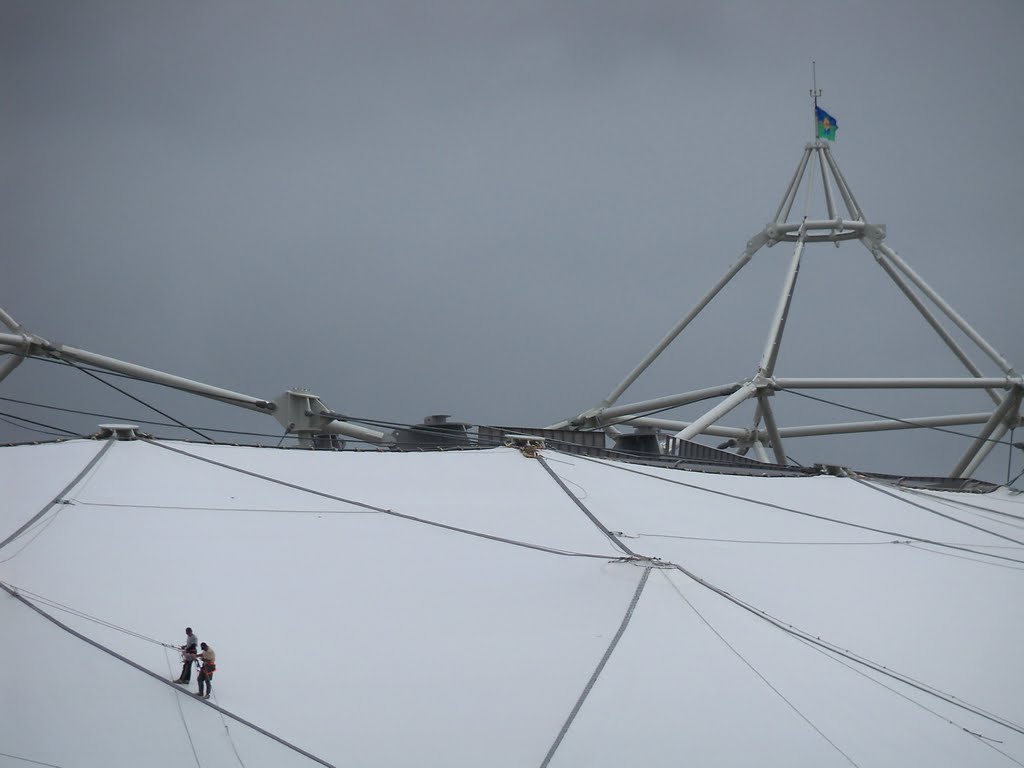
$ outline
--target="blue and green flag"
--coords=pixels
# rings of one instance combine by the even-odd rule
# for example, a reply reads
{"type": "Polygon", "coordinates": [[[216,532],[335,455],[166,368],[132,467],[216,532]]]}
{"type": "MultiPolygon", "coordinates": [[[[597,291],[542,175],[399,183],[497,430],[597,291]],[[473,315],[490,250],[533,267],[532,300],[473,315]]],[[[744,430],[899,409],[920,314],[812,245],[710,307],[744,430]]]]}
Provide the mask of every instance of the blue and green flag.
{"type": "Polygon", "coordinates": [[[815,107],[817,127],[817,137],[826,139],[832,141],[836,140],[837,123],[835,118],[819,107],[815,107]]]}

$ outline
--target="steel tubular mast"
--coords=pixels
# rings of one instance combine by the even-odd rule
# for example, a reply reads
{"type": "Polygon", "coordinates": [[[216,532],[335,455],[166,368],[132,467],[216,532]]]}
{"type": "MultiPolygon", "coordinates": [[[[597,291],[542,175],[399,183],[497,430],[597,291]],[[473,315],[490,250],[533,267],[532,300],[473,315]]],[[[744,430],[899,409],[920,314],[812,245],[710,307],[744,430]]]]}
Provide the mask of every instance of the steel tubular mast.
{"type": "MultiPolygon", "coordinates": [[[[1021,417],[1024,383],[1019,372],[900,257],[885,241],[886,227],[869,223],[832,154],[828,142],[817,138],[807,144],[771,223],[751,239],[739,258],[600,404],[574,417],[550,426],[555,428],[602,429],[627,422],[632,426],[673,431],[674,437],[689,440],[701,435],[730,438],[743,454],[751,447],[766,461],[765,446],[770,444],[776,463],[786,463],[783,440],[791,437],[818,436],[981,424],[978,435],[951,471],[949,477],[969,477],[1008,430],[1024,423],[1021,417]],[[790,378],[775,376],[775,368],[806,244],[830,241],[837,247],[843,241],[858,241],[964,367],[968,377],[790,378]],[[622,395],[708,305],[764,245],[771,247],[781,242],[794,242],[795,247],[756,372],[747,380],[617,406],[622,395]],[[875,390],[894,389],[983,389],[996,405],[992,412],[942,415],[788,427],[779,425],[768,400],[776,390],[853,389],[875,390]],[[812,188],[819,179],[828,219],[789,219],[802,186],[809,202],[812,188]],[[941,322],[943,315],[1000,370],[1002,376],[986,376],[941,322]],[[691,422],[653,416],[655,412],[710,398],[725,398],[691,422]],[[750,398],[758,403],[752,429],[718,425],[718,421],[750,398]],[[832,192],[837,190],[843,211],[832,192]]],[[[816,108],[821,90],[810,91],[816,108]]]]}

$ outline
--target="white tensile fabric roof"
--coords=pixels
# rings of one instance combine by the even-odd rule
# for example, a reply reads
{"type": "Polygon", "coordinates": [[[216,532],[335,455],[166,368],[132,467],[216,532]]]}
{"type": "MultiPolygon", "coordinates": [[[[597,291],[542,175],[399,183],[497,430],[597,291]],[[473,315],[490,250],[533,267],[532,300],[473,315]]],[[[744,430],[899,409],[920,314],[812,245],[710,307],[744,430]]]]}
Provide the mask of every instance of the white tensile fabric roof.
{"type": "Polygon", "coordinates": [[[46,512],[0,550],[0,599],[0,765],[113,766],[343,766],[602,766],[686,764],[706,766],[1005,766],[1024,762],[1024,610],[1024,498],[1004,489],[985,494],[914,491],[840,477],[754,477],[659,469],[544,451],[535,459],[513,448],[422,453],[330,452],[145,441],[76,440],[0,448],[0,542],[46,512]],[[153,641],[180,645],[187,624],[219,654],[210,706],[169,681],[181,671],[177,653],[153,641]],[[50,620],[32,606],[122,658],[105,652],[50,620]]]}

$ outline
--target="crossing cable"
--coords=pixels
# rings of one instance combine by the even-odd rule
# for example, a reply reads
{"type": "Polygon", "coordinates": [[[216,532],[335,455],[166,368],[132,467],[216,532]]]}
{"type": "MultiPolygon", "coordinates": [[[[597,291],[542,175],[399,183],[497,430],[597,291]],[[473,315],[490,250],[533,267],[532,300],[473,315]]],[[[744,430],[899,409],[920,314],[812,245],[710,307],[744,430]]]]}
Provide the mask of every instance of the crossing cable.
{"type": "Polygon", "coordinates": [[[940,498],[924,492],[915,488],[903,488],[899,488],[906,493],[931,499],[944,504],[963,507],[977,510],[1009,518],[1018,521],[1024,522],[1024,516],[1016,514],[953,498],[940,498]]]}
{"type": "Polygon", "coordinates": [[[974,705],[930,685],[852,652],[788,623],[712,584],[679,564],[673,563],[665,563],[669,566],[675,568],[700,585],[721,596],[741,608],[793,637],[798,638],[904,684],[1015,732],[1024,735],[1024,726],[974,705]]]}
{"type": "Polygon", "coordinates": [[[80,436],[75,432],[51,425],[29,419],[5,412],[0,412],[0,419],[12,426],[32,432],[60,438],[64,438],[65,436],[76,437],[80,436]],[[45,428],[43,429],[36,429],[16,422],[23,422],[45,428]]]}
{"type": "Polygon", "coordinates": [[[996,742],[1002,745],[1003,741],[982,735],[954,721],[945,715],[929,707],[894,687],[872,676],[850,663],[833,655],[801,638],[795,638],[802,643],[825,658],[839,664],[872,683],[881,687],[900,697],[909,703],[925,711],[973,737],[981,743],[1002,755],[1017,765],[1024,767],[1024,763],[1017,760],[1002,750],[995,746],[996,742]]]}
{"type": "Polygon", "coordinates": [[[859,474],[851,472],[848,477],[855,482],[896,500],[940,517],[1012,543],[1024,546],[1024,541],[1004,535],[939,511],[901,496],[866,480],[859,474]]]}
{"type": "Polygon", "coordinates": [[[570,551],[517,540],[451,525],[394,511],[394,510],[356,501],[258,473],[175,448],[150,438],[139,438],[144,442],[165,450],[225,469],[291,489],[356,506],[390,516],[438,528],[528,549],[564,556],[608,560],[608,555],[570,551]]]}
{"type": "Polygon", "coordinates": [[[662,574],[671,587],[713,634],[738,658],[772,691],[831,746],[851,764],[859,768],[857,763],[806,716],[747,659],[722,635],[685,595],[668,575],[663,572],[662,574]]]}
{"type": "Polygon", "coordinates": [[[0,756],[9,758],[37,765],[46,766],[49,768],[62,768],[62,767],[51,763],[39,761],[24,757],[7,753],[0,752],[0,756]]]}
{"type": "MultiPolygon", "coordinates": [[[[185,693],[175,683],[80,633],[40,608],[3,582],[0,582],[0,588],[19,601],[49,621],[70,634],[103,652],[149,676],[179,693],[185,693]]],[[[196,698],[197,702],[213,709],[290,749],[328,768],[337,767],[274,734],[235,714],[205,699],[196,698]]]]}
{"type": "Polygon", "coordinates": [[[541,763],[540,768],[546,768],[549,764],[594,686],[623,635],[631,619],[649,578],[652,567],[646,566],[624,616],[617,631],[584,688],[555,739],[541,763]]]}
{"type": "Polygon", "coordinates": [[[48,503],[35,515],[0,543],[0,549],[20,536],[38,520],[58,504],[63,503],[62,498],[93,469],[116,441],[112,435],[80,472],[57,494],[56,498],[48,503]]]}
{"type": "Polygon", "coordinates": [[[628,547],[597,518],[568,487],[560,476],[553,471],[544,457],[538,454],[535,458],[565,493],[585,514],[595,526],[599,528],[610,541],[623,552],[632,557],[637,557],[637,554],[628,547]]]}
{"type": "Polygon", "coordinates": [[[716,495],[810,518],[893,537],[969,553],[1020,564],[1024,564],[1024,560],[986,552],[980,552],[969,547],[928,539],[908,534],[874,527],[791,508],[769,502],[659,476],[620,465],[614,462],[608,462],[576,454],[575,458],[661,481],[716,495]]]}
{"type": "Polygon", "coordinates": [[[198,435],[205,440],[209,442],[215,442],[210,437],[150,404],[124,390],[89,370],[72,361],[64,361],[69,365],[81,371],[92,378],[100,382],[131,399],[140,404],[173,421],[182,427],[198,435]]]}
{"type": "MultiPolygon", "coordinates": [[[[823,398],[810,395],[793,389],[783,388],[776,388],[780,392],[785,392],[836,407],[871,416],[908,425],[910,427],[920,429],[928,429],[976,441],[976,436],[937,426],[922,425],[911,419],[903,419],[843,404],[823,398]]],[[[1014,447],[1012,443],[1000,439],[984,438],[983,442],[989,442],[1010,447],[1014,447]]]]}

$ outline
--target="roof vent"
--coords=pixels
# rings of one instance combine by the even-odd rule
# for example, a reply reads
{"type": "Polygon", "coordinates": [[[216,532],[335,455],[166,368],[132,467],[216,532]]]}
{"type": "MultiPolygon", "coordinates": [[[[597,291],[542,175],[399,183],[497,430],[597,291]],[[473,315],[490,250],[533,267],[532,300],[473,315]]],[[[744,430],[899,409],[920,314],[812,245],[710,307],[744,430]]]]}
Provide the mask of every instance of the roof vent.
{"type": "Polygon", "coordinates": [[[615,451],[644,456],[660,456],[662,452],[660,440],[656,429],[646,426],[637,427],[632,434],[620,434],[615,437],[615,451]]]}
{"type": "Polygon", "coordinates": [[[449,414],[436,414],[425,417],[422,423],[408,428],[396,430],[397,445],[402,448],[423,449],[465,446],[470,443],[468,432],[469,424],[462,422],[449,422],[449,414]]]}
{"type": "Polygon", "coordinates": [[[101,439],[108,439],[112,437],[117,440],[122,441],[129,441],[138,439],[139,435],[137,433],[138,425],[128,424],[99,424],[99,431],[95,436],[101,439]]]}

